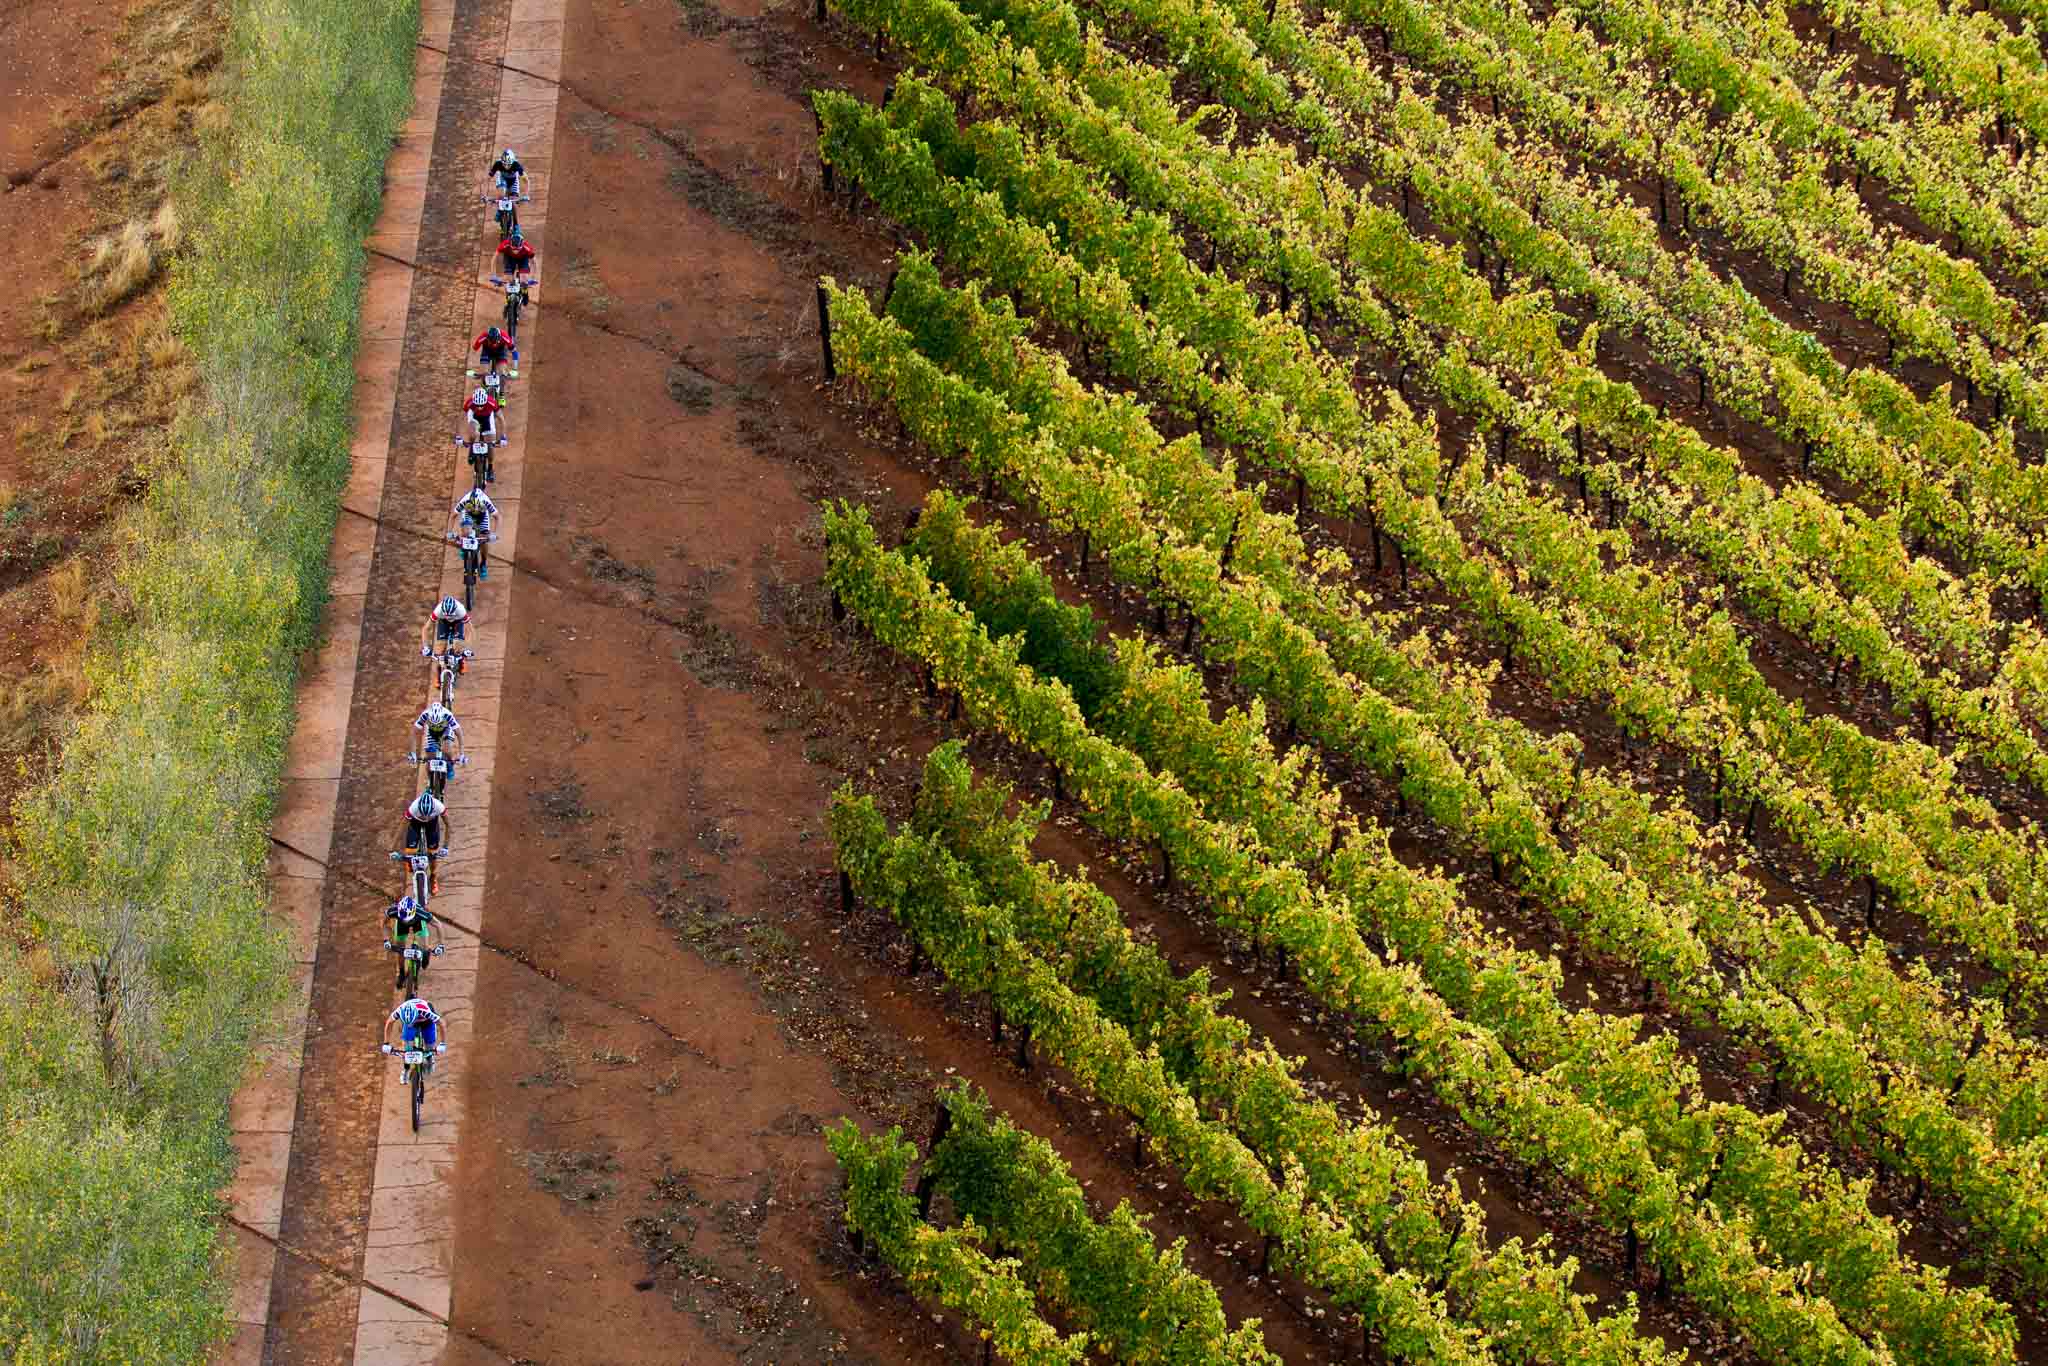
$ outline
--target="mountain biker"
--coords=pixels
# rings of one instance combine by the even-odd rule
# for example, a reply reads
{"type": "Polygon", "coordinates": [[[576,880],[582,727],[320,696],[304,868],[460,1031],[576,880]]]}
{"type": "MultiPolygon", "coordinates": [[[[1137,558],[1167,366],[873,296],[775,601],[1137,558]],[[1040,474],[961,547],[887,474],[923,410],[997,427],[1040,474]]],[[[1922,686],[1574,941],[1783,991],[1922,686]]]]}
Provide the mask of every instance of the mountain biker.
{"type": "Polygon", "coordinates": [[[429,894],[438,893],[437,860],[448,851],[445,837],[452,835],[452,823],[446,803],[428,791],[423,791],[406,807],[407,827],[401,848],[408,851],[424,850],[429,860],[429,894]]]}
{"type": "Polygon", "coordinates": [[[479,534],[478,558],[480,579],[488,579],[487,542],[496,539],[497,506],[480,484],[455,503],[449,516],[447,529],[444,534],[453,535],[459,518],[463,527],[476,529],[479,534]]]}
{"type": "MultiPolygon", "coordinates": [[[[465,418],[476,440],[495,440],[495,444],[501,446],[509,443],[502,431],[502,425],[497,418],[502,406],[486,388],[478,387],[466,401],[464,407],[465,418]]],[[[462,439],[459,433],[457,439],[459,445],[462,439]]]]}
{"type": "Polygon", "coordinates": [[[487,183],[495,185],[500,194],[516,196],[522,192],[522,181],[525,176],[525,169],[512,148],[506,148],[487,170],[487,183]]]}
{"type": "Polygon", "coordinates": [[[423,657],[432,658],[433,644],[442,641],[454,643],[464,640],[471,613],[458,599],[450,595],[440,599],[430,611],[421,631],[421,648],[423,657]]]}
{"type": "Polygon", "coordinates": [[[437,700],[428,704],[415,721],[414,729],[417,734],[414,747],[415,754],[424,754],[425,742],[431,740],[441,753],[452,761],[458,757],[463,747],[460,722],[449,708],[437,700]],[[455,753],[449,752],[452,744],[455,753]]]}
{"type": "Polygon", "coordinates": [[[402,1003],[389,1014],[380,1031],[380,1051],[389,1055],[394,1051],[390,1036],[392,1023],[400,1025],[398,1052],[408,1051],[416,1044],[430,1055],[428,1065],[431,1070],[433,1057],[446,1052],[446,1044],[436,1037],[444,1019],[425,998],[414,997],[402,1003]]]}
{"type": "Polygon", "coordinates": [[[520,358],[516,343],[493,324],[473,341],[471,349],[479,354],[480,362],[486,365],[489,373],[495,373],[509,352],[511,359],[515,362],[520,358]]]}
{"type": "MultiPolygon", "coordinates": [[[[440,956],[445,948],[438,919],[409,894],[402,897],[385,911],[384,919],[392,924],[384,943],[386,949],[400,954],[416,940],[418,947],[429,949],[431,956],[440,956]]],[[[395,983],[402,986],[404,981],[404,966],[402,958],[395,983]]],[[[421,972],[427,965],[422,959],[421,972]]]]}
{"type": "Polygon", "coordinates": [[[515,226],[499,244],[498,248],[506,273],[516,275],[533,273],[533,262],[536,252],[526,240],[520,227],[515,226]]]}

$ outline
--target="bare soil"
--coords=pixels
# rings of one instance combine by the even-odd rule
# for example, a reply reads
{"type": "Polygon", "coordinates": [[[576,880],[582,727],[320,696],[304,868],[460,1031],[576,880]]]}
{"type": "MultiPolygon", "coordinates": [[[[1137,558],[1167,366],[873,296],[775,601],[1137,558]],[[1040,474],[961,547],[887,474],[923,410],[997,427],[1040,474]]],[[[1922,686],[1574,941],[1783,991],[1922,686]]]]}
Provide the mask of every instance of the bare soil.
{"type": "Polygon", "coordinates": [[[156,217],[176,165],[220,107],[211,100],[210,75],[219,55],[221,17],[206,0],[182,0],[124,11],[70,0],[0,2],[0,239],[9,243],[8,283],[0,292],[0,814],[39,777],[87,687],[81,657],[95,624],[121,610],[113,585],[122,515],[146,490],[149,469],[167,448],[169,428],[193,383],[190,364],[168,333],[161,295],[166,265],[177,244],[176,224],[156,217]],[[121,266],[118,252],[95,267],[94,247],[132,222],[168,228],[148,235],[149,252],[116,292],[99,292],[121,266]]]}

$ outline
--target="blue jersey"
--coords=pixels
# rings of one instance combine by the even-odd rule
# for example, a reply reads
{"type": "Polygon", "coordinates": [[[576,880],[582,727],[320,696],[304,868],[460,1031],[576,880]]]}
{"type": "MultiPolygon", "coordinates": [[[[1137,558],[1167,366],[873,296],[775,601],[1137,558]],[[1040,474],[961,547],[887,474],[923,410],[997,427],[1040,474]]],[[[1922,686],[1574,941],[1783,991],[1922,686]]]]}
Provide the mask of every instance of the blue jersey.
{"type": "Polygon", "coordinates": [[[415,1040],[420,1049],[431,1052],[436,1048],[438,1029],[442,1019],[429,1003],[423,999],[416,998],[403,1004],[392,1012],[390,1019],[400,1020],[400,1013],[407,1004],[415,1007],[418,1013],[412,1025],[404,1025],[401,1020],[401,1046],[409,1049],[415,1046],[415,1040]]]}

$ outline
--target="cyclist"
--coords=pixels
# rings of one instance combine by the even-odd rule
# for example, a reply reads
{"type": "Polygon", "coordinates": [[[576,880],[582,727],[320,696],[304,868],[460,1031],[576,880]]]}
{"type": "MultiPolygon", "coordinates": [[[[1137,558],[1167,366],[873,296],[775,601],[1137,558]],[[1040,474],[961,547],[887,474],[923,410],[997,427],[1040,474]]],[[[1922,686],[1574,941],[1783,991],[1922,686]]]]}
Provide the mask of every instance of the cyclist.
{"type": "Polygon", "coordinates": [[[495,373],[506,358],[508,352],[515,364],[520,358],[516,343],[493,324],[473,341],[471,349],[479,354],[480,362],[486,366],[489,373],[495,373]]]}
{"type": "Polygon", "coordinates": [[[380,1031],[380,1051],[386,1054],[394,1053],[390,1027],[395,1023],[400,1026],[397,1052],[409,1051],[417,1042],[418,1047],[429,1054],[428,1066],[431,1071],[434,1057],[446,1052],[446,1044],[438,1039],[438,1031],[444,1020],[425,998],[414,997],[402,1003],[389,1014],[380,1031]]]}
{"type": "Polygon", "coordinates": [[[512,148],[506,148],[487,170],[487,184],[495,185],[497,194],[516,196],[522,192],[522,182],[525,177],[525,169],[512,148]]]}
{"type": "Polygon", "coordinates": [[[480,483],[453,505],[444,534],[453,535],[459,519],[462,526],[475,529],[479,534],[478,558],[480,579],[488,579],[487,543],[496,539],[497,507],[480,483]]]}
{"type": "MultiPolygon", "coordinates": [[[[453,645],[466,639],[466,628],[473,616],[459,600],[450,595],[439,600],[431,610],[421,630],[421,652],[423,657],[433,659],[434,644],[445,641],[453,645]]],[[[458,673],[466,672],[466,663],[459,655],[453,663],[458,673]]]]}
{"type": "MultiPolygon", "coordinates": [[[[440,957],[445,948],[439,923],[435,916],[408,894],[385,910],[384,919],[392,924],[384,943],[386,949],[398,954],[411,945],[429,949],[431,956],[440,957]]],[[[404,968],[402,958],[395,984],[402,986],[404,981],[404,968]]],[[[422,960],[421,971],[425,971],[426,963],[422,960]]]]}
{"type": "MultiPolygon", "coordinates": [[[[478,387],[465,402],[464,413],[468,427],[477,440],[494,441],[499,446],[507,444],[509,439],[503,434],[498,415],[502,410],[498,400],[483,387],[478,387]]],[[[463,437],[459,432],[455,439],[458,445],[463,444],[463,437]]]]}
{"type": "Polygon", "coordinates": [[[407,825],[402,848],[408,851],[423,849],[427,853],[429,864],[428,894],[438,894],[437,859],[447,852],[446,838],[452,834],[452,823],[446,803],[428,791],[422,791],[406,808],[407,825]]]}
{"type": "Polygon", "coordinates": [[[534,248],[526,241],[521,228],[514,226],[507,237],[501,240],[498,247],[505,272],[511,275],[531,275],[534,270],[532,263],[536,254],[534,248]]]}
{"type": "Polygon", "coordinates": [[[460,723],[450,708],[437,700],[428,704],[415,721],[416,738],[414,744],[414,754],[424,755],[426,742],[430,741],[452,762],[458,758],[463,746],[460,723]]]}

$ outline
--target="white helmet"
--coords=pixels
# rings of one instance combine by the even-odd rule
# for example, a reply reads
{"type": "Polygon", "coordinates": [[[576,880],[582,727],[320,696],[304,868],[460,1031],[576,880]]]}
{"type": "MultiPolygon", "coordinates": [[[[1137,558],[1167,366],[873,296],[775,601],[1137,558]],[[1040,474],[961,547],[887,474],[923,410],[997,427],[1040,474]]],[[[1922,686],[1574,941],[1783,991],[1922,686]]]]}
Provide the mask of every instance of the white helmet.
{"type": "Polygon", "coordinates": [[[516,154],[512,148],[508,147],[504,149],[503,158],[506,162],[512,162],[517,160],[516,154]]]}
{"type": "Polygon", "coordinates": [[[423,720],[428,727],[435,729],[445,728],[452,719],[452,711],[438,701],[429,704],[423,715],[423,720]]]}
{"type": "Polygon", "coordinates": [[[491,396],[485,387],[479,386],[472,396],[472,400],[480,404],[489,400],[491,396]]]}

